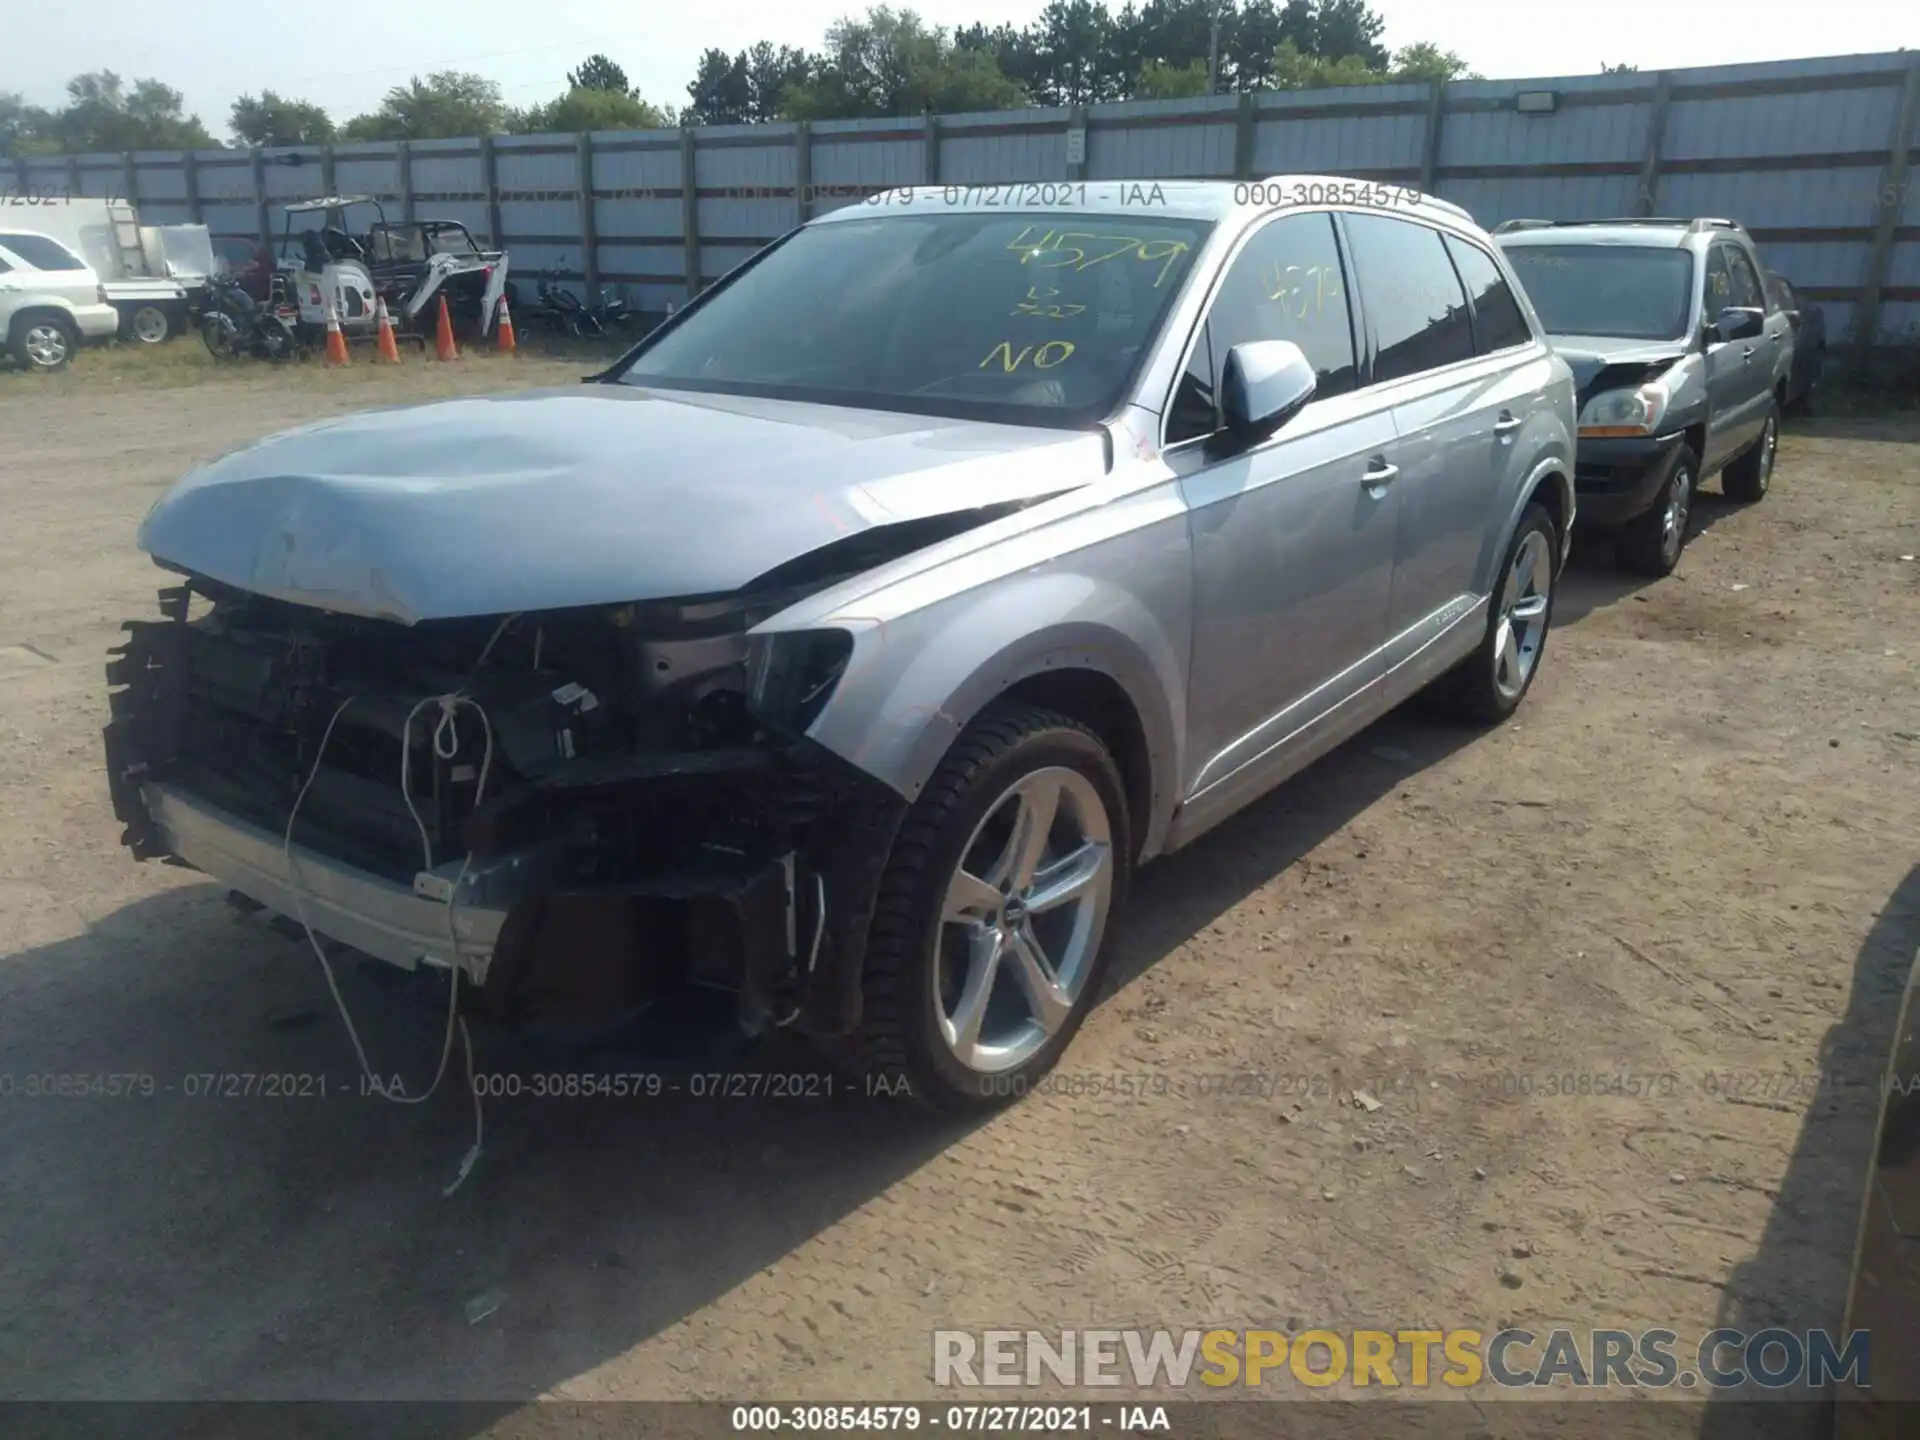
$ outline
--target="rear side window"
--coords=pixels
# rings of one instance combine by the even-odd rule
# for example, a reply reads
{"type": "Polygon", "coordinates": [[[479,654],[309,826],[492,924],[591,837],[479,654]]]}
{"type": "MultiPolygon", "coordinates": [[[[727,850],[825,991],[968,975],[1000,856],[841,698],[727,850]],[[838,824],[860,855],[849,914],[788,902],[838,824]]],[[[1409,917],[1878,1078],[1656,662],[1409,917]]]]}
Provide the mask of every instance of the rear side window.
{"type": "Polygon", "coordinates": [[[1316,399],[1352,392],[1356,385],[1356,364],[1345,277],[1331,216],[1323,212],[1285,216],[1268,222],[1248,240],[1224,275],[1172,403],[1167,432],[1168,444],[1209,434],[1221,427],[1217,403],[1219,373],[1232,346],[1253,341],[1288,340],[1298,345],[1317,373],[1316,399]]]}
{"type": "Polygon", "coordinates": [[[26,264],[42,271],[70,271],[85,269],[84,262],[56,242],[46,237],[34,234],[0,233],[0,243],[26,264]]]}
{"type": "Polygon", "coordinates": [[[1443,236],[1444,243],[1466,288],[1472,307],[1474,333],[1478,352],[1485,354],[1531,343],[1532,333],[1506,279],[1493,259],[1477,246],[1452,236],[1443,236]]]}
{"type": "Polygon", "coordinates": [[[4,257],[0,257],[0,274],[8,273],[12,270],[12,266],[4,257]]]}
{"type": "Polygon", "coordinates": [[[1409,221],[1377,215],[1350,214],[1343,217],[1366,310],[1377,344],[1373,380],[1381,384],[1472,358],[1474,345],[1466,296],[1438,231],[1409,221]]]}

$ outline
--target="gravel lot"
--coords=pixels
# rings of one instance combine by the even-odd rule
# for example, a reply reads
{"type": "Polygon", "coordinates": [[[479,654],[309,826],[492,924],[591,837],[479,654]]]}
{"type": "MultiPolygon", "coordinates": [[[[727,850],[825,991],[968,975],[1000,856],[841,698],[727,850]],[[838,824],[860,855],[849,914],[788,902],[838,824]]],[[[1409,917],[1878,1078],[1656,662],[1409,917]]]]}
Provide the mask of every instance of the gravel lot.
{"type": "MultiPolygon", "coordinates": [[[[353,1060],[309,950],[236,915],[203,878],[125,855],[102,778],[103,659],[122,618],[147,618],[161,576],[131,544],[144,509],[190,464],[287,425],[374,402],[572,380],[586,367],[524,358],[340,374],[87,366],[51,383],[0,373],[0,1066],[15,1088],[1,1103],[0,1395],[7,1397],[931,1398],[929,1330],[938,1325],[1666,1326],[1692,1337],[1718,1323],[1838,1326],[1893,1002],[1920,935],[1920,707],[1920,422],[1803,421],[1786,435],[1770,499],[1744,512],[1703,497],[1700,532],[1674,578],[1643,586],[1585,558],[1564,583],[1546,669],[1518,723],[1477,736],[1394,715],[1193,849],[1144,872],[1123,929],[1119,982],[1068,1055],[1061,1087],[972,1129],[937,1128],[887,1101],[492,1100],[484,1160],[455,1196],[443,1198],[473,1124],[459,1067],[431,1103],[409,1109],[357,1097],[353,1060]],[[234,1071],[326,1074],[328,1099],[189,1097],[187,1077],[234,1071]],[[25,1098],[27,1075],[153,1075],[152,1098],[25,1098]],[[1648,1095],[1578,1093],[1620,1075],[1663,1077],[1648,1095]],[[1232,1094],[1201,1078],[1246,1072],[1270,1078],[1232,1094]],[[1147,1076],[1142,1096],[1110,1093],[1112,1075],[1147,1076]]],[[[348,988],[379,1064],[419,1086],[437,1058],[438,1022],[360,976],[348,988]]],[[[553,1064],[480,1035],[481,1070],[553,1064]]]]}

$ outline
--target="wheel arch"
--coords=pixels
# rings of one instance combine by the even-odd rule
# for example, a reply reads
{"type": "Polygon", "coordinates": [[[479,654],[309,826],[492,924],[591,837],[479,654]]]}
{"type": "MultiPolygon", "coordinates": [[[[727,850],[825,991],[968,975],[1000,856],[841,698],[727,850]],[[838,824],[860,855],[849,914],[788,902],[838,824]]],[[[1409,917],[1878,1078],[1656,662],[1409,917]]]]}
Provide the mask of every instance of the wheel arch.
{"type": "Polygon", "coordinates": [[[54,320],[64,328],[72,340],[76,340],[80,333],[77,321],[69,309],[53,301],[35,301],[16,310],[9,322],[7,334],[10,340],[26,326],[36,320],[54,320]]]}
{"type": "Polygon", "coordinates": [[[1041,573],[1022,576],[926,611],[868,624],[857,632],[854,653],[827,706],[808,732],[812,738],[911,801],[919,794],[961,734],[989,707],[1009,697],[1053,709],[1088,726],[1109,746],[1125,780],[1136,857],[1153,854],[1174,807],[1184,722],[1187,615],[1161,617],[1123,586],[1083,575],[1041,573]]]}

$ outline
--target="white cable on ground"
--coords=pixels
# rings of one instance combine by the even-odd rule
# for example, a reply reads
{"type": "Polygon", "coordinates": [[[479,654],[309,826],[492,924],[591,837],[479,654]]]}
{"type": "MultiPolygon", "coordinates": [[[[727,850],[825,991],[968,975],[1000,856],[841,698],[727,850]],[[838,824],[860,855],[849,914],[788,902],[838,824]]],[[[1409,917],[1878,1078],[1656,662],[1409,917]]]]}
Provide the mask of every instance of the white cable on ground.
{"type": "MultiPolygon", "coordinates": [[[[458,1016],[458,995],[461,971],[455,908],[473,858],[470,848],[447,896],[447,925],[451,951],[448,1016],[441,1055],[432,1081],[424,1093],[413,1097],[392,1093],[373,1071],[324,949],[307,919],[303,902],[304,886],[293,850],[293,834],[299,810],[314,782],[338,721],[356,697],[349,696],[336,708],[323,733],[315,758],[290,812],[283,838],[283,851],[297,918],[321,966],[330,992],[352,1043],[364,1079],[373,1092],[394,1103],[421,1104],[435,1094],[446,1070],[456,1025],[462,1040],[469,1086],[474,1105],[475,1137],[453,1180],[442,1193],[450,1197],[470,1174],[481,1153],[484,1136],[483,1106],[475,1079],[471,1039],[464,1017],[458,1016]]],[[[432,736],[435,755],[446,762],[459,753],[456,717],[460,705],[471,706],[480,716],[486,738],[473,804],[480,804],[491,767],[494,739],[490,721],[483,705],[459,691],[423,699],[410,711],[402,731],[401,787],[404,801],[421,837],[424,871],[431,874],[433,863],[431,838],[412,799],[410,783],[411,730],[414,720],[426,706],[438,704],[441,713],[432,736]]],[[[498,625],[475,667],[475,674],[513,617],[509,616],[498,625]]]]}

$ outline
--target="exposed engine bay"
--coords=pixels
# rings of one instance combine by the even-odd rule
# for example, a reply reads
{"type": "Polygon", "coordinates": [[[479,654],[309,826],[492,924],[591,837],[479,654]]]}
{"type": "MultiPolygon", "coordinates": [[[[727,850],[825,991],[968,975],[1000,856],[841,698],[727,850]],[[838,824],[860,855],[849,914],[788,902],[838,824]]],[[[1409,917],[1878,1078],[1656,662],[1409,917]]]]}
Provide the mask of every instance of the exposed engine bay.
{"type": "Polygon", "coordinates": [[[858,959],[872,893],[904,801],[802,737],[850,650],[827,642],[785,647],[750,678],[748,629],[826,581],[817,566],[745,596],[397,625],[262,597],[198,577],[161,593],[163,619],[127,623],[130,638],[108,667],[113,715],[105,736],[114,804],[135,857],[166,856],[226,879],[260,873],[251,901],[280,911],[277,850],[298,861],[296,907],[317,937],[409,965],[406,925],[328,934],[327,887],[336,872],[380,882],[381,914],[446,905],[450,953],[422,945],[421,959],[460,966],[493,1016],[512,1019],[554,1007],[642,1007],[695,989],[737,996],[734,1018],[750,1034],[784,1023],[832,1035],[858,1021],[858,959]],[[251,826],[252,850],[196,851],[189,819],[201,807],[251,826]],[[476,930],[451,924],[453,907],[497,921],[476,930]]]}

